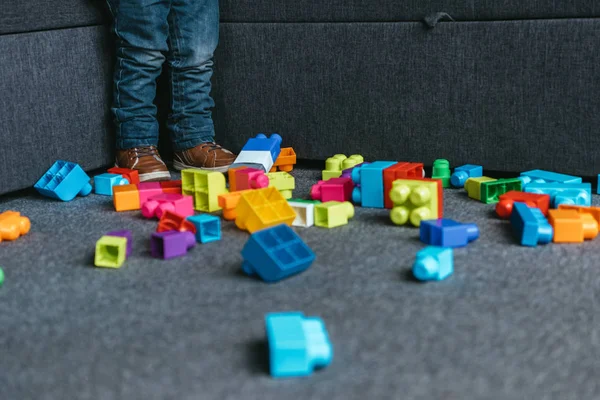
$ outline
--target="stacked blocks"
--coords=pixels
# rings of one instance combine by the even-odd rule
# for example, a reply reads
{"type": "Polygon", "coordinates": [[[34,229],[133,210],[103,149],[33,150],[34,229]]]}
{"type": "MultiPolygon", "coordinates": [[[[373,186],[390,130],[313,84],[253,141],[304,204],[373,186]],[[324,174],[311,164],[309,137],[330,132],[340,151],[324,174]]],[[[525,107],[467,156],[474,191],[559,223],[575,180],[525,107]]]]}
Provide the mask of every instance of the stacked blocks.
{"type": "Polygon", "coordinates": [[[326,160],[325,170],[322,171],[322,180],[325,181],[329,180],[331,178],[336,178],[341,177],[342,171],[350,169],[364,162],[363,156],[357,154],[347,157],[342,154],[336,154],[326,160]]]}
{"type": "Polygon", "coordinates": [[[352,194],[354,187],[354,185],[351,178],[332,178],[326,181],[318,181],[318,183],[312,186],[310,195],[313,200],[318,200],[323,202],[334,201],[344,202],[352,200],[352,194]]]}
{"type": "Polygon", "coordinates": [[[595,238],[598,234],[598,223],[590,213],[580,213],[576,210],[566,209],[554,209],[548,211],[548,219],[554,230],[553,242],[558,243],[582,243],[585,239],[590,240],[595,238]]]}
{"type": "Polygon", "coordinates": [[[543,183],[531,182],[525,186],[525,191],[530,193],[547,194],[551,197],[551,207],[558,208],[561,204],[587,206],[591,206],[591,183],[543,183]]]}
{"type": "Polygon", "coordinates": [[[548,171],[540,170],[532,170],[530,171],[522,172],[519,178],[522,182],[522,186],[525,187],[530,183],[534,182],[535,183],[582,183],[582,178],[548,171]]]}
{"type": "Polygon", "coordinates": [[[289,226],[282,224],[253,233],[242,250],[241,254],[244,260],[242,268],[245,273],[251,276],[258,275],[263,281],[273,283],[304,271],[315,261],[315,254],[289,226]]]}
{"type": "Polygon", "coordinates": [[[552,241],[554,232],[552,227],[542,213],[538,208],[531,208],[524,203],[514,203],[510,219],[514,235],[522,246],[527,246],[534,247],[540,244],[546,244],[552,241]]]}
{"type": "Polygon", "coordinates": [[[320,203],[319,201],[298,199],[291,199],[287,202],[297,215],[293,222],[291,226],[310,227],[314,225],[315,206],[320,203]]]}
{"type": "Polygon", "coordinates": [[[239,229],[246,230],[252,233],[259,230],[284,223],[291,226],[296,216],[294,211],[276,188],[270,186],[270,188],[251,190],[243,194],[240,199],[236,209],[236,225],[239,229]]]}
{"type": "Polygon", "coordinates": [[[33,187],[41,194],[48,197],[64,201],[72,201],[77,195],[86,196],[90,194],[92,190],[92,186],[90,183],[90,178],[78,164],[59,160],[54,163],[50,168],[38,181],[33,187]]]}
{"type": "Polygon", "coordinates": [[[287,172],[283,171],[278,172],[271,172],[267,174],[269,181],[269,186],[274,187],[279,191],[285,199],[291,199],[295,188],[295,181],[294,177],[287,172]]]}
{"type": "Polygon", "coordinates": [[[394,205],[390,213],[390,217],[393,222],[398,225],[403,225],[410,221],[412,225],[419,227],[421,221],[442,218],[443,216],[443,195],[441,181],[432,179],[423,178],[421,179],[401,179],[394,181],[390,192],[390,196],[394,205]]]}
{"type": "Polygon", "coordinates": [[[116,174],[120,175],[124,178],[131,184],[136,184],[140,183],[139,175],[139,171],[125,168],[115,167],[110,168],[106,171],[110,174],[116,174]]]}
{"type": "Polygon", "coordinates": [[[539,208],[543,215],[547,215],[550,204],[550,196],[545,194],[537,194],[518,191],[509,191],[499,197],[499,201],[496,205],[496,213],[501,218],[508,219],[512,212],[514,203],[518,202],[524,203],[531,207],[539,208]]]}
{"type": "Polygon", "coordinates": [[[120,174],[104,173],[106,174],[101,174],[94,177],[94,181],[95,193],[101,195],[112,196],[113,192],[113,186],[128,185],[130,182],[120,174]]]}
{"type": "Polygon", "coordinates": [[[445,159],[436,159],[433,164],[432,175],[432,179],[441,179],[443,188],[451,187],[450,186],[451,175],[449,161],[445,159]]]}
{"type": "Polygon", "coordinates": [[[331,201],[315,205],[314,210],[314,224],[317,226],[327,228],[334,228],[348,224],[349,219],[354,216],[354,206],[349,202],[344,202],[331,201]]]}
{"type": "Polygon", "coordinates": [[[5,241],[10,241],[15,240],[29,232],[31,225],[29,218],[21,216],[20,212],[10,210],[0,213],[0,242],[5,241]]]}
{"type": "Polygon", "coordinates": [[[388,168],[384,169],[383,173],[384,187],[384,208],[389,209],[393,208],[393,203],[389,195],[394,181],[400,179],[417,179],[424,178],[425,175],[422,163],[400,162],[388,168]]]}
{"type": "Polygon", "coordinates": [[[280,135],[274,133],[269,137],[261,133],[258,133],[255,138],[252,138],[246,143],[230,168],[235,168],[243,166],[262,170],[264,172],[269,172],[273,166],[280,153],[282,139],[280,135]]]}
{"type": "Polygon", "coordinates": [[[425,243],[434,246],[455,248],[453,247],[464,247],[470,242],[476,240],[479,236],[479,230],[476,224],[462,224],[450,219],[439,219],[435,220],[422,221],[420,225],[420,240],[425,243]]]}
{"type": "Polygon", "coordinates": [[[269,313],[265,319],[270,359],[270,372],[273,377],[286,377],[307,376],[311,374],[315,368],[323,368],[329,365],[333,358],[333,349],[325,325],[321,319],[315,317],[305,318],[301,312],[288,312],[284,313],[269,313]]]}
{"type": "Polygon", "coordinates": [[[164,259],[169,259],[185,255],[189,250],[195,246],[196,242],[194,233],[187,231],[172,231],[155,232],[151,235],[151,253],[152,257],[164,259]]]}
{"type": "Polygon", "coordinates": [[[131,231],[118,231],[109,233],[98,240],[96,244],[95,257],[95,266],[109,268],[120,268],[123,264],[131,251],[131,231]]]}
{"type": "Polygon", "coordinates": [[[445,279],[453,273],[454,260],[453,259],[453,249],[449,248],[432,246],[429,246],[418,252],[412,270],[416,279],[423,281],[428,281],[433,280],[440,281],[445,279]]]}
{"type": "Polygon", "coordinates": [[[352,180],[356,186],[353,190],[352,199],[354,203],[359,204],[363,207],[384,208],[384,170],[398,163],[390,161],[376,161],[367,165],[365,164],[353,169],[352,174],[352,180]]]}
{"type": "Polygon", "coordinates": [[[280,153],[269,172],[276,172],[277,170],[287,172],[293,171],[293,167],[296,163],[296,154],[292,147],[287,147],[281,149],[280,153]]]}
{"type": "Polygon", "coordinates": [[[269,186],[269,179],[265,172],[260,169],[252,168],[244,168],[242,169],[236,169],[235,174],[235,186],[237,191],[252,189],[256,189],[265,188],[269,186]]]}
{"type": "Polygon", "coordinates": [[[456,188],[463,188],[468,178],[472,178],[483,177],[483,168],[479,165],[475,165],[467,164],[462,166],[455,168],[454,172],[451,177],[451,184],[456,188]]]}
{"type": "Polygon", "coordinates": [[[196,241],[205,244],[211,242],[217,241],[221,239],[221,222],[219,217],[207,214],[200,214],[202,215],[191,216],[186,219],[193,224],[196,228],[196,241]]]}
{"type": "Polygon", "coordinates": [[[227,192],[225,176],[220,172],[192,169],[186,169],[181,171],[182,183],[182,194],[193,196],[194,200],[194,206],[195,210],[206,212],[213,212],[221,209],[218,202],[218,196],[227,192]]]}
{"type": "Polygon", "coordinates": [[[194,214],[193,203],[193,198],[190,196],[185,196],[180,194],[162,193],[149,198],[143,205],[141,209],[143,217],[150,218],[156,217],[160,219],[165,211],[169,210],[185,217],[190,216],[194,214]]]}

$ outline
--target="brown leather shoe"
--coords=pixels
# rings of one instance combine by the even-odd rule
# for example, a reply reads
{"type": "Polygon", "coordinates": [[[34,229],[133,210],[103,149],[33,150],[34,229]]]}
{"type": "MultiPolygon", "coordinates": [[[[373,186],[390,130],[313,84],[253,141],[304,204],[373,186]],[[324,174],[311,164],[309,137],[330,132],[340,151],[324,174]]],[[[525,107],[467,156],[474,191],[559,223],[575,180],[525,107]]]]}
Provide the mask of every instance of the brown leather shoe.
{"type": "Polygon", "coordinates": [[[171,179],[170,173],[164,162],[161,159],[157,149],[155,146],[147,146],[121,150],[117,150],[115,165],[118,167],[139,170],[139,177],[141,182],[169,180],[171,179]]]}
{"type": "Polygon", "coordinates": [[[186,150],[180,151],[174,153],[174,168],[178,170],[192,168],[222,172],[226,172],[228,168],[234,161],[236,157],[232,152],[223,148],[219,145],[213,142],[207,142],[186,150]]]}

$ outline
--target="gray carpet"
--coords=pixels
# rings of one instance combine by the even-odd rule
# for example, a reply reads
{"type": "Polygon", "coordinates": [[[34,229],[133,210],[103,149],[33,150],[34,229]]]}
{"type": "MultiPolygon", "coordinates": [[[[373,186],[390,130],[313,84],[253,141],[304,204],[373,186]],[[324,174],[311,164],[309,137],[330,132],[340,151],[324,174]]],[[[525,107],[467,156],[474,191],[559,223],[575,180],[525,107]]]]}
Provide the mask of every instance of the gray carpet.
{"type": "MultiPolygon", "coordinates": [[[[0,199],[0,211],[15,208],[31,218],[33,231],[17,241],[0,243],[0,263],[7,279],[0,289],[0,396],[3,400],[42,399],[530,399],[600,399],[600,330],[599,325],[600,239],[580,245],[550,245],[534,248],[519,247],[511,237],[508,223],[494,218],[491,206],[468,199],[462,190],[445,190],[446,217],[479,224],[481,237],[466,248],[455,251],[455,275],[440,283],[417,283],[409,273],[415,253],[423,247],[416,229],[392,226],[386,211],[359,209],[350,225],[334,229],[296,229],[318,256],[309,271],[271,286],[242,274],[240,251],[249,235],[224,222],[222,241],[197,246],[188,256],[168,261],[155,260],[149,256],[149,237],[157,225],[134,213],[115,213],[110,198],[94,195],[64,203],[33,195],[0,199]],[[296,310],[324,318],[334,346],[333,364],[309,378],[277,380],[270,378],[263,320],[266,312],[296,310]],[[94,244],[101,235],[118,228],[134,230],[134,253],[120,270],[93,268],[94,244]]],[[[300,197],[319,176],[319,170],[294,171],[300,197]]]]}

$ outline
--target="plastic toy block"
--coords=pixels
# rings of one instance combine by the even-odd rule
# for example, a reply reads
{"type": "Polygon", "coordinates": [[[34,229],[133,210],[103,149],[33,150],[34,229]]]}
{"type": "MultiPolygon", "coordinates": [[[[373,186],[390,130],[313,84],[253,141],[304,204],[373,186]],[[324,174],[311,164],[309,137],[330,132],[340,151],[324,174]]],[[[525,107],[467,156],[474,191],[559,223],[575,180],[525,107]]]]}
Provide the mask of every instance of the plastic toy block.
{"type": "Polygon", "coordinates": [[[101,174],[94,177],[95,194],[101,195],[112,196],[113,194],[113,186],[127,185],[131,183],[120,174],[104,173],[106,174],[101,174]]]}
{"type": "Polygon", "coordinates": [[[482,182],[480,186],[480,199],[483,203],[490,204],[497,203],[499,200],[499,196],[509,191],[520,191],[522,187],[522,183],[519,179],[515,178],[509,179],[499,179],[494,181],[482,182]]]}
{"type": "Polygon", "coordinates": [[[295,188],[295,181],[294,177],[287,172],[283,171],[278,172],[271,172],[266,174],[269,180],[269,186],[274,187],[279,191],[285,199],[291,199],[295,188]]]}
{"type": "Polygon", "coordinates": [[[157,228],[156,232],[176,231],[180,231],[182,232],[187,231],[191,232],[195,235],[197,233],[196,226],[192,223],[186,219],[186,217],[178,214],[169,210],[166,210],[160,219],[157,228]]]}
{"type": "Polygon", "coordinates": [[[193,197],[179,194],[163,193],[151,197],[141,206],[142,215],[147,218],[151,218],[155,217],[160,219],[165,211],[169,210],[178,214],[184,217],[194,215],[193,201],[193,197]]]}
{"type": "Polygon", "coordinates": [[[531,193],[544,194],[548,194],[550,198],[551,207],[557,208],[562,204],[586,206],[591,206],[591,183],[543,183],[531,182],[525,186],[525,191],[531,193]]]}
{"type": "Polygon", "coordinates": [[[433,280],[440,281],[445,279],[453,273],[454,260],[453,257],[453,249],[449,248],[432,246],[429,246],[418,252],[413,267],[413,274],[417,280],[428,281],[433,280]]]}
{"type": "Polygon", "coordinates": [[[411,178],[419,179],[424,177],[423,163],[400,162],[390,167],[383,170],[384,189],[384,205],[386,209],[390,209],[393,207],[393,203],[390,198],[389,194],[394,181],[398,179],[413,179],[411,178]]]}
{"type": "Polygon", "coordinates": [[[238,191],[252,189],[256,189],[265,188],[269,186],[269,179],[265,172],[260,169],[252,168],[246,168],[240,169],[235,171],[236,188],[238,191]]]}
{"type": "Polygon", "coordinates": [[[296,217],[293,222],[291,226],[310,227],[314,225],[315,204],[316,205],[321,203],[318,201],[312,201],[306,200],[292,199],[288,201],[288,203],[296,214],[296,217]]]}
{"type": "Polygon", "coordinates": [[[220,194],[227,193],[226,183],[224,174],[219,172],[193,169],[181,170],[182,176],[182,191],[184,195],[193,195],[194,199],[195,209],[199,211],[208,212],[216,211],[221,209],[218,202],[218,197],[220,194]]]}
{"type": "Polygon", "coordinates": [[[130,185],[116,186],[113,189],[113,201],[115,210],[119,212],[124,211],[140,210],[140,197],[137,185],[133,184],[128,184],[130,185]]]}
{"type": "Polygon", "coordinates": [[[294,211],[276,188],[272,187],[263,189],[251,190],[243,194],[240,199],[236,210],[237,216],[235,222],[239,229],[246,230],[252,233],[266,228],[284,223],[290,226],[297,216],[294,211]]]}
{"type": "Polygon", "coordinates": [[[448,160],[444,159],[438,159],[434,161],[433,166],[432,175],[432,179],[441,179],[443,188],[450,187],[451,174],[450,167],[448,160]]]}
{"type": "Polygon", "coordinates": [[[396,162],[390,161],[376,161],[352,170],[352,179],[355,184],[361,186],[353,188],[352,198],[355,204],[359,204],[363,207],[384,208],[384,185],[383,178],[384,170],[396,164],[396,162]]]}
{"type": "Polygon", "coordinates": [[[2,269],[0,267],[0,288],[4,282],[4,273],[2,269]]]}
{"type": "Polygon", "coordinates": [[[33,187],[41,194],[48,197],[64,201],[72,201],[77,195],[86,196],[90,194],[92,190],[92,186],[90,183],[90,178],[78,164],[59,160],[55,162],[39,180],[33,187]]]}
{"type": "Polygon", "coordinates": [[[127,249],[127,238],[114,236],[104,236],[98,240],[96,244],[95,259],[95,267],[120,268],[123,264],[125,262],[127,249]]]}
{"type": "Polygon", "coordinates": [[[271,313],[266,315],[265,319],[267,339],[269,348],[270,372],[271,376],[275,378],[310,376],[315,369],[321,369],[329,366],[333,358],[333,349],[324,322],[318,317],[305,317],[301,312],[286,312],[284,313],[271,313]]]}
{"type": "Polygon", "coordinates": [[[420,225],[420,240],[428,245],[453,248],[466,246],[468,243],[477,239],[480,233],[476,224],[462,224],[450,219],[438,219],[436,220],[422,221],[420,225]]]}
{"type": "Polygon", "coordinates": [[[344,169],[339,177],[344,178],[352,178],[352,173],[353,169],[359,167],[363,165],[370,164],[369,162],[363,162],[361,163],[346,169],[344,169]]]}
{"type": "Polygon", "coordinates": [[[552,227],[539,209],[530,207],[524,203],[518,202],[513,204],[513,211],[510,217],[513,233],[522,246],[527,246],[534,247],[540,244],[546,244],[551,242],[553,237],[554,232],[552,227]]]}
{"type": "Polygon", "coordinates": [[[142,182],[137,185],[137,188],[139,193],[140,201],[140,206],[147,202],[150,198],[158,195],[163,193],[162,187],[159,182],[142,182]]]}
{"type": "Polygon", "coordinates": [[[548,220],[554,230],[553,242],[558,243],[580,243],[587,239],[594,239],[598,234],[598,223],[591,214],[585,213],[580,213],[576,210],[562,209],[552,209],[548,211],[548,220]]]}
{"type": "Polygon", "coordinates": [[[256,275],[266,282],[273,283],[304,271],[315,261],[315,254],[289,226],[283,224],[259,231],[252,234],[242,250],[241,254],[244,260],[242,268],[245,273],[251,276],[256,275]]]}
{"type": "Polygon", "coordinates": [[[281,152],[275,161],[272,168],[271,167],[270,172],[276,172],[277,170],[287,172],[293,171],[293,166],[297,163],[296,154],[292,147],[287,147],[285,148],[281,148],[281,152]]]}
{"type": "Polygon", "coordinates": [[[598,223],[600,227],[600,207],[596,207],[578,206],[562,204],[557,209],[574,210],[580,213],[586,213],[592,215],[593,219],[594,218],[598,223]]]}
{"type": "Polygon", "coordinates": [[[463,188],[468,178],[472,178],[483,177],[483,168],[479,165],[475,165],[467,164],[462,166],[455,168],[454,172],[451,177],[451,182],[452,186],[456,187],[463,188]]]}
{"type": "Polygon", "coordinates": [[[188,231],[166,231],[162,232],[156,232],[151,235],[151,253],[152,257],[164,259],[169,259],[185,255],[189,250],[195,246],[196,242],[194,234],[188,231]]]}
{"type": "MultiPolygon", "coordinates": [[[[259,133],[253,138],[249,139],[245,145],[243,146],[242,151],[269,151],[271,155],[272,160],[274,161],[278,158],[281,151],[281,146],[282,140],[281,136],[276,133],[271,134],[268,138],[264,133],[259,133]]],[[[269,168],[267,171],[271,170],[269,168]]]]}
{"type": "Polygon", "coordinates": [[[132,244],[132,232],[129,230],[120,230],[118,231],[113,231],[106,234],[105,236],[123,237],[127,239],[126,252],[126,256],[127,258],[131,254],[133,242],[132,244]]]}
{"type": "Polygon", "coordinates": [[[596,193],[599,194],[600,194],[600,174],[598,174],[597,183],[597,189],[596,193]]]}
{"type": "Polygon", "coordinates": [[[348,157],[342,154],[336,154],[326,160],[325,170],[322,171],[322,180],[326,181],[331,178],[336,178],[341,176],[343,170],[349,169],[354,167],[359,164],[364,162],[363,156],[355,154],[348,157]]]}
{"type": "Polygon", "coordinates": [[[237,216],[236,209],[242,194],[247,192],[251,190],[246,190],[244,191],[237,191],[226,193],[220,194],[218,197],[218,203],[222,210],[222,215],[225,220],[235,220],[237,216]]]}
{"type": "Polygon", "coordinates": [[[421,179],[401,179],[394,181],[390,192],[390,196],[394,205],[390,212],[390,217],[393,223],[399,225],[403,225],[410,221],[411,224],[418,227],[423,220],[439,219],[443,217],[443,191],[441,181],[434,179],[423,178],[421,179]]]}
{"type": "Polygon", "coordinates": [[[159,182],[163,193],[174,194],[182,194],[182,181],[180,180],[171,180],[167,181],[163,181],[159,182]]]}
{"type": "Polygon", "coordinates": [[[264,172],[270,171],[282,148],[280,148],[282,140],[281,136],[275,133],[268,137],[261,133],[250,139],[249,140],[238,155],[230,168],[234,168],[242,166],[253,168],[260,169],[264,172]]]}
{"type": "Polygon", "coordinates": [[[354,215],[354,206],[349,202],[328,201],[314,206],[314,224],[317,226],[327,228],[333,228],[345,225],[347,225],[349,221],[354,215]]]}
{"type": "Polygon", "coordinates": [[[532,170],[530,171],[522,172],[519,178],[522,182],[522,186],[524,187],[530,183],[534,182],[539,183],[582,183],[582,178],[543,170],[532,170]]]}
{"type": "Polygon", "coordinates": [[[243,169],[245,169],[248,167],[237,167],[235,168],[230,168],[229,167],[228,172],[229,192],[234,192],[238,190],[237,188],[236,181],[236,171],[243,169]]]}
{"type": "Polygon", "coordinates": [[[111,174],[118,174],[122,176],[123,178],[127,179],[130,184],[136,184],[140,183],[139,176],[139,171],[125,168],[115,167],[110,168],[106,171],[111,174]]]}
{"type": "Polygon", "coordinates": [[[217,241],[221,239],[221,223],[219,217],[207,214],[200,214],[202,215],[191,216],[187,218],[191,223],[195,225],[197,232],[195,236],[196,237],[196,241],[204,244],[207,243],[217,241]]]}
{"type": "Polygon", "coordinates": [[[524,203],[531,207],[539,208],[543,215],[547,215],[550,203],[550,196],[543,194],[537,194],[518,191],[510,191],[499,196],[499,201],[496,205],[496,213],[501,218],[508,219],[512,212],[514,203],[519,202],[524,203]]]}
{"type": "Polygon", "coordinates": [[[0,213],[0,242],[5,241],[10,241],[15,240],[22,236],[27,234],[30,231],[31,223],[28,217],[21,216],[20,212],[14,211],[7,211],[0,213]]]}
{"type": "Polygon", "coordinates": [[[344,202],[352,200],[352,194],[354,187],[354,185],[351,178],[343,178],[332,178],[326,181],[317,181],[319,182],[311,187],[311,198],[314,200],[319,200],[323,202],[334,201],[344,202]]]}
{"type": "Polygon", "coordinates": [[[467,192],[468,196],[473,199],[481,201],[481,187],[482,183],[487,182],[493,182],[497,180],[493,178],[482,176],[483,177],[469,178],[467,179],[464,187],[467,192]]]}

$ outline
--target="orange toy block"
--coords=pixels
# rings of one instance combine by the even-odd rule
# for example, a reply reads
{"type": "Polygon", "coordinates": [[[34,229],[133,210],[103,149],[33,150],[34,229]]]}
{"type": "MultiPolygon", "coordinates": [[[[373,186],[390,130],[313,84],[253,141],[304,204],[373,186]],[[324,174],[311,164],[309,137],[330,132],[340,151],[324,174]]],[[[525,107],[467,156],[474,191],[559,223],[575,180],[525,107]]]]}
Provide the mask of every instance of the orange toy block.
{"type": "Polygon", "coordinates": [[[558,208],[559,209],[574,210],[580,213],[584,213],[592,215],[597,222],[598,222],[600,228],[600,207],[593,207],[581,206],[561,204],[558,208]]]}
{"type": "Polygon", "coordinates": [[[269,172],[276,172],[277,170],[282,171],[289,172],[293,170],[293,167],[296,163],[297,159],[296,154],[292,147],[285,147],[287,148],[282,148],[278,157],[274,163],[273,166],[269,172]]]}
{"type": "Polygon", "coordinates": [[[140,183],[139,176],[139,171],[125,168],[115,167],[113,167],[109,169],[108,168],[107,172],[113,174],[117,174],[122,176],[128,180],[130,184],[136,184],[140,183]]]}
{"type": "Polygon", "coordinates": [[[168,181],[161,181],[160,183],[163,193],[178,194],[182,194],[182,181],[180,180],[172,180],[168,181]]]}
{"type": "Polygon", "coordinates": [[[141,209],[140,202],[140,198],[136,183],[128,185],[116,186],[113,187],[113,201],[116,212],[137,210],[141,209]]]}
{"type": "Polygon", "coordinates": [[[389,195],[393,185],[393,181],[399,179],[413,179],[411,178],[419,179],[423,178],[423,163],[399,162],[392,166],[383,170],[384,192],[384,208],[389,209],[393,208],[393,203],[389,195]]]}
{"type": "Polygon", "coordinates": [[[291,226],[296,217],[296,213],[281,194],[274,186],[262,189],[250,190],[246,193],[242,194],[236,209],[237,216],[235,222],[239,229],[250,231],[250,233],[280,224],[284,224],[291,226]]]}
{"type": "Polygon", "coordinates": [[[561,209],[548,210],[548,221],[553,226],[554,232],[553,242],[558,243],[580,243],[587,239],[592,239],[596,237],[598,233],[598,223],[591,214],[585,213],[580,213],[575,210],[561,209]]]}
{"type": "Polygon", "coordinates": [[[243,166],[241,167],[236,167],[228,169],[228,173],[229,189],[230,193],[238,190],[237,188],[236,175],[236,171],[248,168],[243,166]]]}
{"type": "Polygon", "coordinates": [[[238,204],[242,194],[248,192],[248,190],[243,191],[238,191],[221,194],[218,197],[218,204],[222,209],[223,213],[222,215],[225,220],[235,220],[237,216],[236,208],[238,204]]]}
{"type": "Polygon", "coordinates": [[[166,210],[160,219],[157,228],[156,232],[162,232],[175,230],[176,231],[188,231],[196,234],[197,230],[195,225],[184,217],[172,211],[166,210]]]}
{"type": "Polygon", "coordinates": [[[14,211],[6,211],[0,214],[0,243],[4,240],[9,241],[17,239],[21,236],[26,234],[29,232],[31,225],[29,218],[21,216],[20,212],[14,211]]]}

